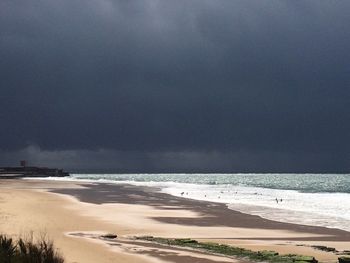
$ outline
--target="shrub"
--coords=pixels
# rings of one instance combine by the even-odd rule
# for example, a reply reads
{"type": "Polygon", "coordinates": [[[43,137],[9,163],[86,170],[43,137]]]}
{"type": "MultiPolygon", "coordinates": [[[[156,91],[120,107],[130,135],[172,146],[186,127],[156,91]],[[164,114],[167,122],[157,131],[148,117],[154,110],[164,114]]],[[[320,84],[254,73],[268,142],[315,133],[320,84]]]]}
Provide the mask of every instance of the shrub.
{"type": "Polygon", "coordinates": [[[37,242],[33,242],[33,239],[28,240],[24,240],[21,238],[17,241],[4,235],[0,235],[0,263],[64,263],[64,259],[55,249],[52,242],[43,238],[37,242]]]}

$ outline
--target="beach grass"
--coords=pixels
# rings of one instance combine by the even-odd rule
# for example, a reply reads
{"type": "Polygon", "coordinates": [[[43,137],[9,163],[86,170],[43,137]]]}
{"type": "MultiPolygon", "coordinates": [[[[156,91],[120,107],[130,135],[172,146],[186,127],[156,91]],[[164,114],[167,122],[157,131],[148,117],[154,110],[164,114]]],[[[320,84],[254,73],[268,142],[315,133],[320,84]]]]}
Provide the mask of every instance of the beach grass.
{"type": "Polygon", "coordinates": [[[56,250],[52,242],[43,238],[36,242],[34,242],[32,238],[27,240],[20,238],[17,240],[2,234],[0,234],[0,263],[64,263],[64,259],[56,250]]]}
{"type": "Polygon", "coordinates": [[[226,256],[230,256],[249,259],[249,260],[259,262],[284,263],[316,263],[318,262],[314,257],[294,254],[289,254],[281,255],[274,251],[258,251],[258,252],[247,249],[217,243],[209,242],[199,242],[195,240],[191,239],[172,239],[156,237],[146,236],[144,237],[137,237],[137,239],[142,240],[163,244],[171,246],[175,246],[186,247],[194,249],[203,250],[207,252],[226,256]]]}

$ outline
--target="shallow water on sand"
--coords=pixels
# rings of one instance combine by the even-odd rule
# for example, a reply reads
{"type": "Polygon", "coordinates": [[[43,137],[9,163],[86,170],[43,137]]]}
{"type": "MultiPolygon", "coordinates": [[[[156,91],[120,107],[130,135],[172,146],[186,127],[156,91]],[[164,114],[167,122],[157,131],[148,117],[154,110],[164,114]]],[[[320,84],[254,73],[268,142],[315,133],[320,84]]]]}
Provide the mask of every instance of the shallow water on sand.
{"type": "Polygon", "coordinates": [[[89,180],[102,182],[127,183],[137,185],[159,187],[162,192],[177,196],[199,200],[213,201],[228,204],[229,208],[250,214],[258,215],[265,218],[285,222],[322,226],[333,228],[338,228],[350,231],[350,174],[344,174],[73,174],[70,179],[75,180],[89,180]]]}

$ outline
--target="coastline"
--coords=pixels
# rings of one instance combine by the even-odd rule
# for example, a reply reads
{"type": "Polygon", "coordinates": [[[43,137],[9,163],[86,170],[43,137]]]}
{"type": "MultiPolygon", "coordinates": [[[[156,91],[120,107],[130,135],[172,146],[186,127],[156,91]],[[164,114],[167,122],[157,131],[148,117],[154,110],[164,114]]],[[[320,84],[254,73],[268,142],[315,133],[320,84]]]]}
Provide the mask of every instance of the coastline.
{"type": "MultiPolygon", "coordinates": [[[[350,205],[348,201],[350,197],[347,187],[350,183],[350,176],[343,174],[193,174],[189,176],[185,174],[173,174],[72,174],[69,180],[79,180],[94,182],[100,182],[116,184],[129,184],[139,186],[154,187],[165,193],[175,196],[204,201],[228,204],[229,208],[243,213],[256,215],[274,221],[341,229],[350,232],[350,205]]],[[[51,178],[55,181],[61,178],[51,178]]]]}
{"type": "Polygon", "coordinates": [[[113,262],[117,257],[120,262],[165,262],[170,260],[174,262],[192,262],[194,257],[201,262],[226,262],[227,258],[216,256],[206,256],[198,252],[191,252],[171,250],[171,252],[154,253],[154,248],[132,244],[128,241],[130,237],[137,235],[150,235],[171,238],[193,238],[203,241],[213,241],[248,248],[254,250],[274,250],[281,253],[296,253],[314,256],[322,262],[336,262],[337,255],[308,247],[312,245],[323,245],[341,250],[348,249],[348,243],[350,239],[350,233],[342,230],[277,222],[242,213],[229,209],[223,204],[192,200],[157,192],[150,188],[127,185],[100,183],[83,183],[68,181],[51,181],[39,180],[0,180],[0,199],[1,203],[0,216],[0,231],[12,235],[22,235],[31,231],[38,232],[44,231],[51,237],[68,262],[113,262]],[[112,246],[93,237],[100,233],[116,233],[120,242],[117,246],[112,246]]]}

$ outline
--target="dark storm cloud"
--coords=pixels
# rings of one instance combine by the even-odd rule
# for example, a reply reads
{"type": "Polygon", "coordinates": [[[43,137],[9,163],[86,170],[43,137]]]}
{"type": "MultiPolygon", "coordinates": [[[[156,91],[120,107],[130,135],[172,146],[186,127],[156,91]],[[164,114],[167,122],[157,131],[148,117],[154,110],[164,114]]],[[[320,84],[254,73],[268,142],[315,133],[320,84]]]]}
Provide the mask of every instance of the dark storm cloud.
{"type": "Polygon", "coordinates": [[[347,1],[139,1],[114,1],[110,0],[88,1],[5,1],[0,1],[0,143],[2,162],[13,160],[27,154],[32,145],[39,145],[26,156],[42,156],[32,162],[43,163],[66,162],[66,166],[74,168],[73,161],[78,167],[159,170],[225,170],[292,170],[343,171],[350,168],[348,106],[350,95],[350,34],[346,27],[350,24],[348,13],[350,5],[347,1]],[[69,160],[62,155],[71,153],[75,155],[69,160]],[[82,165],[96,159],[93,166],[82,165]]]}
{"type": "Polygon", "coordinates": [[[323,153],[311,154],[300,154],[296,156],[292,154],[283,152],[255,151],[238,151],[229,153],[225,153],[216,151],[204,152],[187,151],[179,152],[164,151],[160,152],[151,152],[108,150],[104,149],[96,150],[58,150],[54,151],[44,150],[35,145],[31,145],[19,151],[0,151],[0,158],[3,165],[12,165],[21,160],[26,160],[33,165],[45,165],[51,167],[59,166],[72,172],[165,172],[229,172],[236,171],[253,172],[262,171],[279,172],[284,171],[303,172],[314,169],[320,171],[331,171],[332,168],[326,160],[330,157],[323,153]],[[272,159],[274,163],[273,167],[271,164],[272,159]]]}

